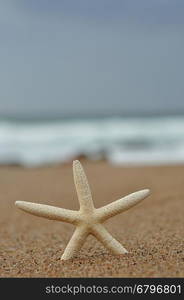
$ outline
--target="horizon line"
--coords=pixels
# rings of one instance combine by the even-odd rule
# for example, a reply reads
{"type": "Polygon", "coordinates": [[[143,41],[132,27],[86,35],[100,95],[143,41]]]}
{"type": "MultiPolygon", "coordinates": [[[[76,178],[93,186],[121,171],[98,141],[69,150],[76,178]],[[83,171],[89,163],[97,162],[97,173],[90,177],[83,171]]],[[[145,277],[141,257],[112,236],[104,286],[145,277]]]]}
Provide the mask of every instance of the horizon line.
{"type": "Polygon", "coordinates": [[[178,116],[184,116],[184,111],[172,111],[174,112],[168,111],[158,111],[150,112],[146,111],[148,112],[128,112],[114,113],[116,112],[108,113],[90,113],[65,113],[67,114],[53,113],[49,114],[45,113],[44,114],[40,113],[33,113],[29,114],[23,113],[18,114],[16,113],[0,113],[0,120],[4,120],[31,121],[37,121],[42,120],[40,121],[48,120],[71,119],[88,119],[103,118],[120,117],[118,118],[139,117],[157,117],[178,116]]]}

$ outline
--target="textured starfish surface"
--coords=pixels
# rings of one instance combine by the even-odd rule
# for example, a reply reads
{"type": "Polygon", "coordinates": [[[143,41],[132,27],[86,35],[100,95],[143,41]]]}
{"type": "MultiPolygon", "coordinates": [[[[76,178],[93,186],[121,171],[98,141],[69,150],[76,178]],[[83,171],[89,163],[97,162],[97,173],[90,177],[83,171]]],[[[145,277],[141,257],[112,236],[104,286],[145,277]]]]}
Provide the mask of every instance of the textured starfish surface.
{"type": "Polygon", "coordinates": [[[74,233],[65,250],[61,258],[62,260],[66,260],[76,256],[78,252],[84,243],[86,238],[90,234],[94,235],[112,254],[123,254],[128,252],[116,239],[115,240],[102,224],[106,220],[122,212],[127,210],[142,200],[150,194],[150,190],[146,189],[133,193],[129,195],[100,208],[95,209],[87,178],[80,162],[76,160],[73,163],[73,168],[74,180],[79,201],[80,207],[79,211],[75,211],[56,207],[47,205],[21,201],[16,201],[16,206],[24,211],[37,216],[53,220],[61,221],[70,223],[76,226],[74,233]]]}

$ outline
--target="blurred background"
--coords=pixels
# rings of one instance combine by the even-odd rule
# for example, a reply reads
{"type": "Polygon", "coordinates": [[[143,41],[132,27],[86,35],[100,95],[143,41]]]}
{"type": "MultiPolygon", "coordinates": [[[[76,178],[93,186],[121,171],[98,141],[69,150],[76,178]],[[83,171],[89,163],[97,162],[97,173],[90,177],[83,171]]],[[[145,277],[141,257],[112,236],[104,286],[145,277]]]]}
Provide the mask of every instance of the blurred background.
{"type": "Polygon", "coordinates": [[[184,58],[184,2],[180,0],[73,0],[0,0],[0,164],[16,164],[28,167],[67,162],[82,155],[91,159],[105,159],[109,162],[117,165],[174,164],[184,162],[184,58]]]}

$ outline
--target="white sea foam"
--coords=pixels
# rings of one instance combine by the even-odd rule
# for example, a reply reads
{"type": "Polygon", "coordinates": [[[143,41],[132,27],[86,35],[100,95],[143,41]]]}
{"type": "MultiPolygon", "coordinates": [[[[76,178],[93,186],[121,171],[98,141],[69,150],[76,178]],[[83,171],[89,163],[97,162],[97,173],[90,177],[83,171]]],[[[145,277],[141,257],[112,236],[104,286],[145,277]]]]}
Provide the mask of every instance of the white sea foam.
{"type": "Polygon", "coordinates": [[[27,166],[34,166],[67,161],[72,159],[79,155],[85,155],[92,159],[96,159],[104,157],[112,163],[125,165],[146,164],[167,164],[184,162],[184,117],[160,117],[158,118],[115,118],[80,120],[71,120],[47,122],[20,122],[0,121],[0,164],[7,164],[15,163],[27,166]]]}

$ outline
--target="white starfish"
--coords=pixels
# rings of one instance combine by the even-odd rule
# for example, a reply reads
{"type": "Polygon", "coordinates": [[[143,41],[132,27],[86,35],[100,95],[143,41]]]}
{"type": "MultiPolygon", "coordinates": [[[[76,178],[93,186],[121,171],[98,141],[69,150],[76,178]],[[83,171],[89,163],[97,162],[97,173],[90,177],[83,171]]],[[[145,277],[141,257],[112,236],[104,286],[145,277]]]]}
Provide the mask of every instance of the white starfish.
{"type": "Polygon", "coordinates": [[[80,205],[79,211],[75,211],[42,204],[33,203],[21,201],[16,201],[16,205],[21,209],[31,214],[49,219],[67,222],[75,225],[76,229],[61,258],[63,260],[69,259],[75,256],[82,246],[89,233],[93,235],[109,250],[114,254],[123,254],[128,252],[116,239],[115,240],[102,224],[106,220],[126,210],[135,205],[149,195],[150,191],[147,189],[136,192],[103,207],[96,209],[94,206],[90,189],[85,173],[79,161],[73,161],[73,168],[74,180],[80,205]]]}

